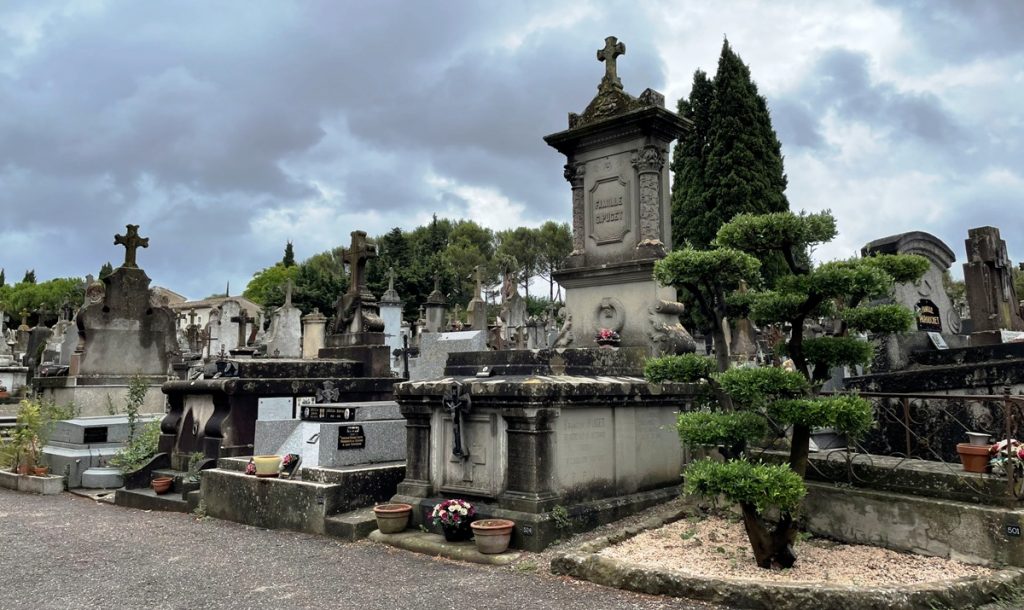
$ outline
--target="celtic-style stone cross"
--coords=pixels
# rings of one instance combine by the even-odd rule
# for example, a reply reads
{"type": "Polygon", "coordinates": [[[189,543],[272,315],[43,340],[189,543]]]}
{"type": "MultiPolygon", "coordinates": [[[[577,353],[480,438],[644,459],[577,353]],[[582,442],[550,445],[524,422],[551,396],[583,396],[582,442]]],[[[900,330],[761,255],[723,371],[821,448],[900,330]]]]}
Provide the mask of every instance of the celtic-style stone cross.
{"type": "Polygon", "coordinates": [[[621,55],[625,54],[625,45],[614,36],[610,36],[605,39],[606,44],[604,48],[597,51],[597,59],[605,63],[606,73],[604,79],[614,85],[621,87],[621,82],[617,76],[617,66],[616,58],[621,55]]]}
{"type": "Polygon", "coordinates": [[[138,247],[148,248],[148,244],[149,238],[141,238],[138,234],[138,229],[139,225],[133,225],[129,224],[125,235],[116,234],[114,240],[114,245],[122,245],[126,247],[125,260],[122,266],[128,268],[137,268],[136,259],[136,251],[138,247]]]}
{"type": "Polygon", "coordinates": [[[352,231],[351,236],[351,246],[344,252],[345,262],[349,266],[350,280],[349,293],[358,294],[365,290],[365,267],[368,260],[377,257],[376,245],[371,241],[366,239],[367,234],[363,231],[352,231]]]}

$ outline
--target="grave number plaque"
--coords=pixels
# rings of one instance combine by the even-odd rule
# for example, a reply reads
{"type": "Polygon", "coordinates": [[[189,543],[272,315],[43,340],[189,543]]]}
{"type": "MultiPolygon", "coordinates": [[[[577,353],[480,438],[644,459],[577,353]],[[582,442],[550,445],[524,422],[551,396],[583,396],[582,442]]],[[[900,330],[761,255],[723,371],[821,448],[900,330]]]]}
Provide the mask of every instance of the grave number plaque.
{"type": "Polygon", "coordinates": [[[360,449],[365,448],[366,440],[362,425],[339,426],[338,433],[338,450],[351,449],[360,449]]]}

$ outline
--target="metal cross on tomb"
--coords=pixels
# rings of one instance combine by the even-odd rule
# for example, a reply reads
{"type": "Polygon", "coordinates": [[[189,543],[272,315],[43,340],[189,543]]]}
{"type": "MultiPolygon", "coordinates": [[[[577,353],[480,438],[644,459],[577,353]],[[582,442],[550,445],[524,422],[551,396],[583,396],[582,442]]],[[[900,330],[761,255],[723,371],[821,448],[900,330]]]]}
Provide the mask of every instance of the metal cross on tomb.
{"type": "Polygon", "coordinates": [[[617,65],[616,58],[621,55],[625,54],[625,45],[619,41],[615,36],[610,36],[605,39],[606,44],[604,48],[597,51],[597,59],[605,63],[606,73],[604,79],[621,88],[621,82],[617,76],[617,65]]]}
{"type": "Polygon", "coordinates": [[[231,317],[229,321],[238,323],[238,347],[245,347],[247,344],[246,330],[249,322],[253,321],[253,318],[248,317],[246,309],[242,308],[240,311],[239,315],[231,317]]]}
{"type": "Polygon", "coordinates": [[[143,238],[138,235],[138,231],[139,225],[134,225],[128,224],[127,227],[126,235],[115,234],[114,245],[123,245],[126,249],[123,267],[130,268],[137,268],[136,259],[136,251],[138,247],[148,248],[148,244],[149,238],[143,238]]]}

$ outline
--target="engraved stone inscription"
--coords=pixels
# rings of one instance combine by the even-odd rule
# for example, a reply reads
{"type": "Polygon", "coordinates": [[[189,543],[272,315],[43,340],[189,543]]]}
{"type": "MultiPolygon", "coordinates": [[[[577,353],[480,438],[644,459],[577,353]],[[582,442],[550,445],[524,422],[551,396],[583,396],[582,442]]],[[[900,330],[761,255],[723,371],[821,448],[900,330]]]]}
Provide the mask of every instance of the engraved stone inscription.
{"type": "Polygon", "coordinates": [[[590,237],[598,244],[621,242],[630,229],[631,209],[628,184],[620,178],[616,177],[597,181],[589,191],[590,223],[590,237]]]}
{"type": "Polygon", "coordinates": [[[563,484],[570,484],[574,481],[582,481],[608,478],[614,476],[614,448],[611,419],[606,411],[586,409],[574,412],[560,421],[561,430],[559,437],[562,470],[560,474],[563,484]]]}

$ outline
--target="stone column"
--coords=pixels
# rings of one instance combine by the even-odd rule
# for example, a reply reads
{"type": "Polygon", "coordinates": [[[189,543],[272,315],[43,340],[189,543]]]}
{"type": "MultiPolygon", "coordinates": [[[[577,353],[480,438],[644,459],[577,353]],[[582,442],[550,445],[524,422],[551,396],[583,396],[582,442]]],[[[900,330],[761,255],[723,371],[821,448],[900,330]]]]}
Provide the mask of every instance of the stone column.
{"type": "Polygon", "coordinates": [[[584,203],[584,185],[585,163],[569,163],[564,166],[564,177],[570,183],[572,191],[572,230],[573,248],[571,256],[583,255],[585,246],[585,231],[584,220],[585,216],[584,203]]]}
{"type": "Polygon", "coordinates": [[[648,144],[632,156],[631,161],[638,174],[639,196],[639,237],[638,246],[654,246],[661,245],[663,250],[661,223],[661,173],[664,163],[664,152],[657,146],[648,144]]]}
{"type": "Polygon", "coordinates": [[[402,405],[399,410],[406,421],[406,471],[404,480],[398,485],[397,491],[399,495],[414,497],[429,497],[433,492],[430,470],[431,448],[431,423],[432,410],[429,406],[419,405],[402,405]]]}
{"type": "Polygon", "coordinates": [[[325,346],[325,333],[326,317],[315,308],[313,312],[303,317],[302,318],[303,331],[302,336],[302,359],[317,359],[319,351],[325,346]]]}
{"type": "Polygon", "coordinates": [[[553,464],[555,457],[555,446],[552,425],[558,410],[550,409],[511,409],[501,413],[507,424],[507,476],[505,490],[498,499],[502,508],[536,513],[545,512],[555,506],[559,497],[552,489],[553,464]]]}

